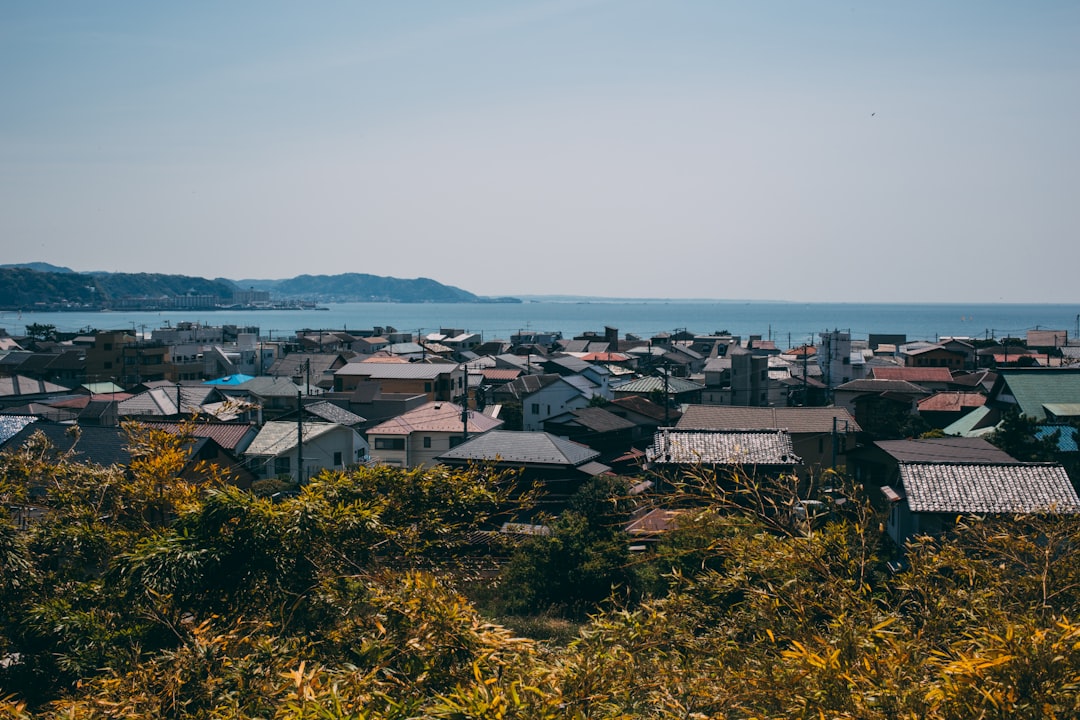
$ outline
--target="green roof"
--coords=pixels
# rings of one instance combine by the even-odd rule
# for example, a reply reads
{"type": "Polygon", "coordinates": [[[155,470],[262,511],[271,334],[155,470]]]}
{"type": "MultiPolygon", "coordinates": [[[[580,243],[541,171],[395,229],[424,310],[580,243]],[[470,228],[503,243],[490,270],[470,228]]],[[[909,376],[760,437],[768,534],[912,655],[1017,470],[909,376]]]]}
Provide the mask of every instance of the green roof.
{"type": "Polygon", "coordinates": [[[1073,370],[1041,369],[1028,370],[999,370],[999,379],[1007,385],[1008,390],[1016,400],[1023,415],[1041,421],[1046,419],[1044,404],[1080,403],[1080,371],[1073,370]]]}

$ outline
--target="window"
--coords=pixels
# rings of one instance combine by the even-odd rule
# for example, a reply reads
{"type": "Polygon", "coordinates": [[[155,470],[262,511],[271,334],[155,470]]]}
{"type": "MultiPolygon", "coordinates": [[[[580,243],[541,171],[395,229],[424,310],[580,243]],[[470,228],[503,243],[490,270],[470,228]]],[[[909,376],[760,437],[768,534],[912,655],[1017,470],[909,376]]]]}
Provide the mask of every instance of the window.
{"type": "Polygon", "coordinates": [[[449,445],[451,449],[461,444],[463,440],[462,436],[451,436],[449,439],[449,445]]]}
{"type": "Polygon", "coordinates": [[[104,369],[112,369],[113,363],[110,361],[105,361],[104,364],[104,369]]]}
{"type": "Polygon", "coordinates": [[[375,448],[379,450],[405,450],[405,442],[404,438],[375,438],[375,448]]]}
{"type": "Polygon", "coordinates": [[[423,447],[426,448],[431,448],[432,446],[432,440],[430,436],[427,436],[423,437],[423,447]]]}
{"type": "Polygon", "coordinates": [[[279,456],[274,459],[274,469],[275,475],[287,475],[291,473],[291,458],[288,456],[279,456]]]}
{"type": "Polygon", "coordinates": [[[432,388],[432,383],[430,382],[425,382],[424,385],[424,392],[431,392],[432,388]]]}
{"type": "Polygon", "coordinates": [[[103,346],[103,350],[106,351],[110,351],[114,348],[113,347],[112,343],[104,343],[103,346]]]}
{"type": "Polygon", "coordinates": [[[342,459],[343,461],[342,454],[339,450],[333,453],[333,462],[334,466],[342,466],[343,464],[342,459]]]}
{"type": "Polygon", "coordinates": [[[539,415],[540,413],[540,407],[538,403],[532,403],[531,406],[531,414],[535,415],[539,415]]]}

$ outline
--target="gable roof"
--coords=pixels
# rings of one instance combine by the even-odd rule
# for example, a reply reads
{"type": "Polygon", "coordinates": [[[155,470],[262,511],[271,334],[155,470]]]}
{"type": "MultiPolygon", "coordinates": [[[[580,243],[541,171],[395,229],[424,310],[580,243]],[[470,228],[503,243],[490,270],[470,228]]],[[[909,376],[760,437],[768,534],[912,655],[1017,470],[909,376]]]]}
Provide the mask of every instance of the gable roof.
{"type": "Polygon", "coordinates": [[[897,440],[878,440],[874,444],[899,462],[972,463],[1015,463],[1017,460],[981,437],[945,437],[897,440]]]}
{"type": "Polygon", "coordinates": [[[1044,405],[1048,403],[1067,403],[1080,402],[1080,369],[1066,368],[1004,368],[998,370],[998,378],[990,395],[991,399],[996,399],[999,395],[1009,393],[1014,397],[1023,415],[1040,421],[1045,419],[1044,405]]]}
{"type": "Polygon", "coordinates": [[[598,457],[600,453],[586,446],[543,432],[493,430],[461,444],[438,457],[442,460],[477,461],[499,461],[505,464],[575,466],[583,465],[598,457]]]}
{"type": "Polygon", "coordinates": [[[886,393],[906,395],[926,395],[931,394],[928,390],[905,380],[871,379],[858,379],[836,386],[835,391],[840,392],[845,391],[863,393],[886,393]]]}
{"type": "MultiPolygon", "coordinates": [[[[461,405],[448,402],[436,401],[425,403],[421,406],[385,421],[367,430],[368,436],[379,435],[408,435],[414,432],[422,432],[461,433],[463,426],[461,405]]],[[[502,425],[504,421],[496,419],[475,411],[468,411],[466,427],[469,433],[484,433],[502,425]]]]}
{"type": "Polygon", "coordinates": [[[846,408],[832,407],[752,407],[697,405],[685,407],[683,415],[675,426],[680,429],[714,429],[719,430],[748,429],[783,429],[793,434],[816,433],[831,433],[835,427],[838,431],[860,432],[861,428],[846,408]]]}
{"type": "MultiPolygon", "coordinates": [[[[646,376],[612,388],[613,391],[624,393],[635,393],[646,394],[656,391],[665,392],[665,379],[660,377],[646,376]]],[[[667,394],[678,394],[703,390],[705,386],[691,381],[676,377],[667,377],[666,382],[667,394]]]]}
{"type": "Polygon", "coordinates": [[[952,381],[952,375],[949,369],[945,367],[911,367],[889,366],[873,366],[870,371],[871,379],[880,380],[901,380],[913,383],[930,382],[947,383],[952,381]]]}
{"type": "Polygon", "coordinates": [[[58,453],[69,453],[75,462],[95,464],[104,467],[129,465],[131,459],[128,447],[128,439],[126,434],[121,428],[113,426],[84,426],[38,422],[27,426],[10,438],[5,444],[5,448],[17,448],[22,446],[34,435],[39,432],[48,440],[58,453]]]}
{"type": "Polygon", "coordinates": [[[183,424],[140,420],[139,422],[147,427],[159,429],[174,435],[187,434],[195,438],[208,438],[213,440],[220,446],[225,449],[236,452],[242,452],[248,442],[258,433],[255,427],[247,424],[229,423],[214,423],[200,422],[183,424]]]}
{"type": "Polygon", "coordinates": [[[335,375],[350,376],[365,376],[371,379],[408,379],[431,380],[458,370],[460,365],[453,363],[378,363],[350,362],[335,371],[335,375]]]}
{"type": "Polygon", "coordinates": [[[986,396],[981,393],[973,392],[947,391],[949,392],[940,392],[917,401],[917,405],[920,412],[962,412],[974,408],[983,406],[986,402],[986,396]]]}
{"type": "Polygon", "coordinates": [[[57,384],[20,375],[16,375],[9,377],[0,377],[0,396],[9,398],[30,395],[43,395],[69,392],[69,388],[57,384]]]}
{"type": "Polygon", "coordinates": [[[327,421],[336,423],[347,426],[352,426],[361,424],[365,422],[365,418],[339,406],[329,401],[320,401],[303,405],[303,411],[327,421]]]}
{"type": "Polygon", "coordinates": [[[783,430],[690,430],[674,428],[662,428],[657,431],[654,443],[647,452],[648,459],[656,464],[707,465],[781,465],[794,466],[802,460],[794,454],[790,433],[783,430]]]}
{"type": "Polygon", "coordinates": [[[898,469],[909,508],[914,512],[1011,514],[1016,513],[1080,513],[1080,501],[1064,469],[1060,465],[1051,463],[972,464],[965,463],[902,463],[898,469]]]}
{"type": "MultiPolygon", "coordinates": [[[[295,449],[297,445],[298,428],[296,422],[271,421],[264,424],[257,435],[245,451],[245,455],[277,456],[295,449]]],[[[344,426],[334,423],[312,422],[302,422],[303,443],[307,443],[344,426]]]]}
{"type": "Polygon", "coordinates": [[[599,407],[587,407],[569,411],[569,412],[554,418],[550,418],[547,422],[551,422],[561,425],[575,425],[598,433],[613,432],[631,429],[638,426],[634,423],[599,407]]]}

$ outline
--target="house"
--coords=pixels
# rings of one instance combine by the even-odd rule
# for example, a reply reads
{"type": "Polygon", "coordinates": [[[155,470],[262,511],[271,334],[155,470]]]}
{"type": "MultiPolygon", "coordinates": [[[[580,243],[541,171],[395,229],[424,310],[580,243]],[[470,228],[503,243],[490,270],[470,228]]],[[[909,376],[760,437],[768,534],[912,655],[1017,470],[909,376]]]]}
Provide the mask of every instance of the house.
{"type": "Polygon", "coordinates": [[[259,478],[268,479],[278,477],[297,478],[298,454],[302,455],[303,466],[299,479],[304,481],[325,469],[342,470],[349,465],[364,461],[368,455],[368,444],[356,430],[335,423],[321,422],[294,422],[272,421],[264,424],[244,453],[245,461],[249,469],[259,478]]]}
{"type": "Polygon", "coordinates": [[[1041,422],[1046,419],[1046,403],[1080,403],[1080,368],[1003,368],[997,371],[998,376],[987,398],[987,405],[1001,409],[1016,409],[1023,415],[1041,422]]]}
{"type": "Polygon", "coordinates": [[[874,366],[870,368],[868,378],[874,380],[888,380],[908,382],[932,391],[943,391],[951,388],[953,380],[951,370],[946,367],[918,366],[874,366]]]}
{"type": "Polygon", "coordinates": [[[266,374],[275,377],[293,378],[296,384],[312,384],[328,390],[333,387],[334,372],[345,365],[352,354],[340,353],[291,353],[277,360],[271,365],[266,374]]]}
{"type": "Polygon", "coordinates": [[[912,368],[944,368],[951,371],[958,371],[967,368],[968,356],[963,352],[955,351],[940,345],[924,346],[901,351],[901,356],[904,362],[905,367],[912,368]]]}
{"type": "Polygon", "coordinates": [[[243,454],[257,435],[258,429],[251,424],[208,422],[190,422],[180,423],[140,421],[144,426],[177,435],[198,439],[206,438],[214,442],[203,453],[203,460],[220,468],[226,473],[232,483],[243,488],[248,488],[256,478],[243,462],[243,454]]]}
{"type": "MultiPolygon", "coordinates": [[[[105,468],[116,466],[126,469],[130,467],[132,458],[129,446],[129,437],[124,428],[115,426],[86,426],[63,424],[40,421],[27,426],[0,445],[4,449],[19,448],[29,442],[30,438],[39,433],[48,441],[54,452],[74,462],[94,465],[105,468]]],[[[191,482],[200,482],[206,478],[205,465],[220,462],[225,456],[220,445],[209,436],[198,437],[193,434],[184,445],[185,461],[179,476],[191,482]]]]}
{"type": "Polygon", "coordinates": [[[793,453],[801,458],[803,470],[815,473],[825,468],[836,466],[838,458],[843,465],[843,456],[847,451],[855,448],[857,435],[862,430],[854,418],[846,409],[834,407],[783,407],[761,408],[692,405],[684,408],[684,413],[676,425],[676,429],[719,430],[731,431],[738,430],[771,431],[786,430],[791,440],[793,453]]]}
{"type": "Polygon", "coordinates": [[[917,535],[940,533],[952,527],[960,515],[1080,514],[1080,501],[1064,469],[1056,463],[969,463],[906,462],[899,464],[897,485],[881,487],[890,504],[887,533],[899,547],[903,547],[909,539],[917,535]]]}
{"type": "Polygon", "coordinates": [[[536,432],[542,430],[544,422],[548,419],[572,410],[586,407],[594,397],[601,397],[599,388],[581,376],[564,377],[557,374],[546,374],[542,375],[524,375],[494,390],[492,394],[495,402],[505,404],[520,404],[523,430],[536,432]]]}
{"type": "Polygon", "coordinates": [[[917,406],[919,414],[931,428],[943,428],[955,422],[968,413],[975,409],[983,406],[986,402],[986,396],[978,392],[970,392],[948,391],[935,394],[917,401],[917,406]]]}
{"type": "Polygon", "coordinates": [[[662,399],[666,397],[668,402],[674,407],[686,404],[700,404],[705,385],[681,378],[649,376],[618,385],[612,389],[615,399],[637,396],[647,399],[657,398],[662,399]]]}
{"type": "Polygon", "coordinates": [[[932,394],[927,389],[904,380],[862,379],[841,384],[834,389],[834,401],[836,406],[848,410],[865,432],[878,436],[890,436],[907,419],[917,415],[917,400],[932,394]]]}
{"type": "Polygon", "coordinates": [[[635,440],[639,439],[641,427],[631,421],[600,407],[583,407],[546,419],[543,424],[544,431],[588,446],[600,452],[602,461],[609,464],[613,458],[620,456],[632,447],[635,440]]]}
{"type": "Polygon", "coordinates": [[[600,453],[584,445],[543,432],[493,430],[461,444],[438,457],[439,461],[452,467],[462,467],[474,464],[487,464],[495,469],[520,472],[517,482],[520,488],[529,488],[539,482],[545,490],[538,509],[554,514],[562,509],[571,495],[589,478],[609,472],[609,467],[597,461],[600,453]]]}
{"type": "Polygon", "coordinates": [[[465,438],[478,436],[502,426],[503,421],[468,409],[463,416],[462,406],[453,403],[432,401],[398,416],[385,421],[369,429],[367,435],[373,461],[401,467],[412,468],[436,464],[437,457],[462,443],[465,438]]]}
{"type": "Polygon", "coordinates": [[[382,393],[406,394],[413,395],[422,394],[427,396],[428,400],[450,402],[465,394],[465,365],[441,362],[425,363],[370,363],[353,361],[336,370],[334,376],[334,391],[339,392],[352,392],[362,383],[377,383],[382,393]]]}
{"type": "Polygon", "coordinates": [[[900,464],[920,462],[927,463],[1013,463],[1017,460],[982,438],[941,437],[897,440],[879,440],[853,450],[848,456],[848,471],[856,480],[864,485],[877,487],[897,484],[900,464]]]}

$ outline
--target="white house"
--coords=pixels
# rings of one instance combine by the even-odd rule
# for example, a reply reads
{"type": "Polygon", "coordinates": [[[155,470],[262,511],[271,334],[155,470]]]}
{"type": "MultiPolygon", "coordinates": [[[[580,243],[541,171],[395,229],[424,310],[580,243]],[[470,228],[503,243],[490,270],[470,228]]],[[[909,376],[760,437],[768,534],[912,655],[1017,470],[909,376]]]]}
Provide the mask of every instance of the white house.
{"type": "Polygon", "coordinates": [[[298,457],[302,455],[303,471],[300,476],[305,480],[325,469],[343,469],[349,465],[365,460],[369,453],[367,441],[356,431],[351,428],[335,423],[304,421],[301,429],[296,422],[272,421],[265,423],[244,453],[249,469],[260,478],[274,478],[280,476],[296,478],[298,457]],[[298,451],[298,440],[302,435],[302,444],[298,451]]]}

